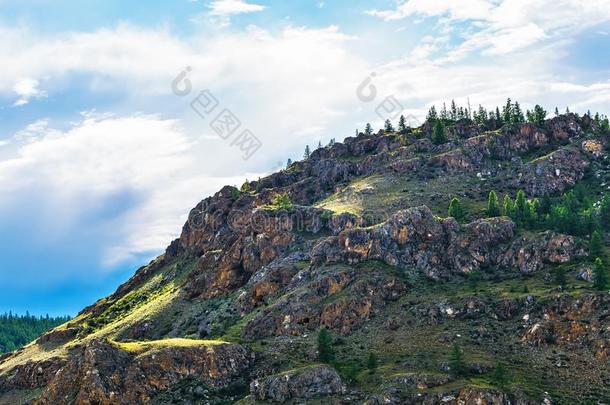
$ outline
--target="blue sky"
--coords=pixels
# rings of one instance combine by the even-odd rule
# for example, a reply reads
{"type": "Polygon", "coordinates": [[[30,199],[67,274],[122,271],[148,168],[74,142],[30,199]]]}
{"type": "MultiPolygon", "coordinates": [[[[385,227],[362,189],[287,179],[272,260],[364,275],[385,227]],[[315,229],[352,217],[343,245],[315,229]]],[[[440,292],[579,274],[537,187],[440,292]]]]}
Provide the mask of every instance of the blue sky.
{"type": "Polygon", "coordinates": [[[528,107],[535,103],[583,112],[587,110],[610,112],[610,0],[581,2],[569,0],[359,1],[184,0],[162,1],[89,0],[85,1],[40,0],[20,1],[0,0],[0,189],[0,276],[2,280],[0,311],[72,314],[112,291],[139,267],[160,253],[177,236],[190,208],[225,184],[238,184],[280,168],[288,157],[299,158],[305,145],[345,138],[369,121],[378,127],[383,120],[374,110],[386,97],[393,96],[412,120],[421,120],[430,105],[453,99],[492,107],[511,97],[528,107]],[[261,147],[248,160],[232,143],[221,138],[210,127],[212,116],[199,117],[189,106],[193,99],[206,89],[228,110],[261,141],[261,147]],[[367,103],[356,97],[356,88],[373,72],[377,98],[367,103]],[[191,92],[184,96],[174,94],[171,83],[188,66],[191,92]]]}

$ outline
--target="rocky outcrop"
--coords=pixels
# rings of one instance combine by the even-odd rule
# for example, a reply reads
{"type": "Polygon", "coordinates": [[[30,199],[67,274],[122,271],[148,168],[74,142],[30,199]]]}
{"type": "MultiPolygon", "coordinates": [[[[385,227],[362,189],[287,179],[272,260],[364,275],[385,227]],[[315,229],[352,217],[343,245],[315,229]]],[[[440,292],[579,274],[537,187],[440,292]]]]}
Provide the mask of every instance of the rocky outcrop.
{"type": "Polygon", "coordinates": [[[339,333],[345,334],[352,331],[380,311],[389,303],[399,298],[406,290],[405,285],[395,277],[378,270],[360,272],[344,267],[333,266],[320,269],[307,269],[296,274],[286,288],[287,293],[270,306],[255,316],[246,326],[243,331],[243,337],[252,340],[272,336],[287,335],[297,336],[313,332],[323,326],[339,333]]]}
{"type": "MultiPolygon", "coordinates": [[[[378,405],[385,404],[396,405],[401,404],[424,405],[540,405],[541,401],[530,401],[525,395],[520,392],[509,394],[502,392],[498,390],[467,387],[460,390],[442,392],[426,392],[414,394],[411,393],[407,398],[390,393],[379,395],[374,395],[369,398],[363,403],[367,405],[378,405]]],[[[551,401],[541,403],[551,405],[551,401]]]]}
{"type": "Polygon", "coordinates": [[[298,400],[309,399],[317,397],[344,393],[346,388],[337,372],[330,367],[323,365],[311,366],[255,380],[250,384],[250,392],[254,395],[257,400],[263,400],[281,403],[291,400],[297,399],[298,400]]]}
{"type": "Polygon", "coordinates": [[[316,245],[312,251],[312,264],[317,265],[324,263],[345,263],[354,264],[369,260],[381,260],[392,266],[415,268],[436,279],[447,276],[452,273],[468,273],[491,259],[491,253],[498,244],[509,241],[513,237],[515,226],[510,220],[502,218],[494,218],[476,221],[461,228],[453,218],[443,220],[437,219],[427,207],[423,206],[398,212],[382,225],[376,227],[345,230],[336,237],[327,238],[316,245]]]}
{"type": "Polygon", "coordinates": [[[573,236],[560,234],[551,231],[547,231],[537,235],[532,238],[521,238],[514,241],[503,253],[498,256],[496,263],[504,267],[516,267],[523,273],[529,274],[537,271],[541,269],[547,264],[558,264],[567,263],[578,258],[585,256],[586,252],[583,243],[576,240],[573,236]]]}
{"type": "Polygon", "coordinates": [[[579,149],[568,147],[558,150],[546,156],[537,159],[526,164],[523,169],[518,178],[513,181],[514,187],[524,189],[529,196],[542,196],[545,194],[554,194],[562,192],[568,188],[574,186],[576,182],[582,179],[590,165],[589,161],[583,153],[579,149]]]}
{"type": "Polygon", "coordinates": [[[225,344],[214,346],[165,347],[138,354],[127,352],[103,341],[94,340],[87,343],[78,354],[74,354],[62,367],[52,370],[52,375],[45,384],[47,388],[39,399],[35,400],[33,404],[54,404],[72,402],[83,404],[93,403],[100,404],[129,404],[149,402],[152,397],[187,378],[195,378],[207,386],[216,388],[229,386],[235,380],[246,375],[252,359],[248,351],[239,345],[225,344]]]}

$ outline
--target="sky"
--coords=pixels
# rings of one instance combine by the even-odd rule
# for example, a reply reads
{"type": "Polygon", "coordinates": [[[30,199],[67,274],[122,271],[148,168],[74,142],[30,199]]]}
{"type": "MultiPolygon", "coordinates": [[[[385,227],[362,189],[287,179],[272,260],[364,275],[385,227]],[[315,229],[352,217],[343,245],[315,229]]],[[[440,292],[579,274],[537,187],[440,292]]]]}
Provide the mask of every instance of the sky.
{"type": "Polygon", "coordinates": [[[495,107],[510,97],[528,108],[538,103],[549,109],[610,112],[610,0],[414,0],[402,1],[140,0],[0,0],[0,312],[70,315],[113,291],[177,237],[191,207],[226,184],[237,185],[284,167],[287,158],[301,159],[304,147],[350,136],[368,122],[379,128],[385,118],[402,112],[414,126],[423,120],[428,107],[455,100],[463,105],[495,107]]]}

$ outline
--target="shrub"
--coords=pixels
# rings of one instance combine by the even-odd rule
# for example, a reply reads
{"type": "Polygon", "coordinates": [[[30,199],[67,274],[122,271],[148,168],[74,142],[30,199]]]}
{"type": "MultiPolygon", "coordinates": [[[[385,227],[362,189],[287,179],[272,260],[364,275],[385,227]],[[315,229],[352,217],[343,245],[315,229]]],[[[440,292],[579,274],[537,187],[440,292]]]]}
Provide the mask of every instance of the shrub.
{"type": "Polygon", "coordinates": [[[368,357],[367,360],[367,367],[369,371],[371,374],[375,372],[378,364],[377,359],[374,353],[372,352],[370,352],[368,357]]]}
{"type": "Polygon", "coordinates": [[[284,194],[279,194],[275,196],[272,202],[272,205],[274,209],[281,209],[288,210],[292,208],[292,203],[290,198],[288,194],[286,193],[282,193],[284,194]]]}
{"type": "Polygon", "coordinates": [[[467,367],[464,360],[462,351],[461,350],[457,343],[455,343],[449,355],[448,360],[449,369],[451,374],[456,378],[465,377],[468,372],[467,367]]]}
{"type": "Polygon", "coordinates": [[[332,344],[332,338],[329,331],[323,327],[318,334],[317,341],[318,357],[321,362],[327,363],[331,362],[334,358],[334,352],[332,344]]]}

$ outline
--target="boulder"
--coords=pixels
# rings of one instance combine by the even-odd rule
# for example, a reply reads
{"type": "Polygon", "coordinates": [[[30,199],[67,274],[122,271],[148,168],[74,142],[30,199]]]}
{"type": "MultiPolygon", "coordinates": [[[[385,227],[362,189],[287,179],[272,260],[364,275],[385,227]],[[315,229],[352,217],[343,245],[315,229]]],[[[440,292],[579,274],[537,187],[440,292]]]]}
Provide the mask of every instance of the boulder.
{"type": "Polygon", "coordinates": [[[254,380],[250,385],[250,392],[254,395],[257,400],[268,401],[283,403],[290,400],[304,400],[318,397],[345,393],[346,388],[336,370],[326,365],[316,365],[294,370],[283,373],[254,380]]]}

